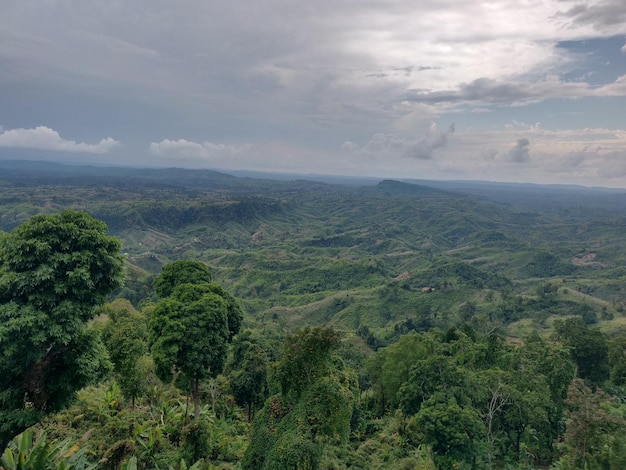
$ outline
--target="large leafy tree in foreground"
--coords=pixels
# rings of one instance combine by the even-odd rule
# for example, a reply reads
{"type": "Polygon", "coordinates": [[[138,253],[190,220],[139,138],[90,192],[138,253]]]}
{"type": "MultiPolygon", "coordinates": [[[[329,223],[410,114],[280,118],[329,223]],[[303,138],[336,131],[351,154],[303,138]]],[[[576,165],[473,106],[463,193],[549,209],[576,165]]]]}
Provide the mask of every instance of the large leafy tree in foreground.
{"type": "Polygon", "coordinates": [[[194,404],[194,414],[197,420],[199,414],[199,385],[201,380],[215,376],[223,370],[227,352],[227,345],[239,330],[242,319],[242,312],[236,300],[218,285],[210,283],[211,275],[208,267],[197,261],[184,260],[174,262],[163,267],[162,272],[154,281],[156,293],[163,297],[151,312],[149,323],[151,349],[158,377],[165,381],[176,377],[176,384],[191,391],[194,404]]]}
{"type": "Polygon", "coordinates": [[[86,328],[86,322],[93,317],[94,307],[122,283],[122,263],[119,240],[107,235],[107,225],[82,212],[66,211],[57,214],[35,216],[6,234],[0,235],[0,448],[4,448],[10,438],[37,422],[43,414],[60,409],[73,397],[73,393],[99,377],[109,364],[105,350],[97,335],[86,328]]]}

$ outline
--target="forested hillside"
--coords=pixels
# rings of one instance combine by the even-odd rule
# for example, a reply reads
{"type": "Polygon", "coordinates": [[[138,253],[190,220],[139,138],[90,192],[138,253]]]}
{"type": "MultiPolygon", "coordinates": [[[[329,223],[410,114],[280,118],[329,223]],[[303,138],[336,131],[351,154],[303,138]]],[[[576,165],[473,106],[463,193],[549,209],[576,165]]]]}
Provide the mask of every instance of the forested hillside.
{"type": "MultiPolygon", "coordinates": [[[[626,352],[626,193],[613,190],[453,182],[359,181],[339,185],[317,181],[244,178],[208,171],[75,167],[0,161],[0,229],[11,234],[34,216],[78,209],[106,223],[110,234],[120,240],[125,279],[94,312],[86,328],[99,336],[108,356],[100,378],[57,414],[46,412],[35,432],[46,429],[49,442],[72,444],[93,428],[80,457],[103,468],[181,468],[196,462],[197,468],[510,468],[625,468],[626,450],[620,436],[626,428],[625,356],[626,352]],[[213,311],[203,322],[211,326],[226,321],[204,348],[198,347],[201,331],[185,347],[165,325],[213,311]],[[171,267],[190,266],[192,274],[162,290],[171,267]],[[189,369],[190,360],[204,366],[189,369]]],[[[12,317],[8,284],[0,288],[6,325],[12,317]]],[[[14,269],[7,261],[1,269],[6,283],[14,269]]]]}

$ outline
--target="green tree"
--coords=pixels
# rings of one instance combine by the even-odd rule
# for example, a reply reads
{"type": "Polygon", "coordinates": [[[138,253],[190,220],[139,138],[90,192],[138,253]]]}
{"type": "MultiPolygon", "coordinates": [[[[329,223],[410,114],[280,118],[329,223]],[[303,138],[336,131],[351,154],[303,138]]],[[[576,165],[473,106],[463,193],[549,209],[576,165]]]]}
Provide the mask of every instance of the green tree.
{"type": "Polygon", "coordinates": [[[403,336],[395,343],[379,350],[368,359],[367,368],[370,374],[377,402],[379,405],[378,410],[381,414],[390,407],[396,407],[399,403],[398,391],[409,378],[412,366],[422,358],[427,357],[431,352],[419,333],[412,332],[403,336]]]}
{"type": "Polygon", "coordinates": [[[119,240],[107,235],[107,225],[82,212],[66,211],[56,214],[35,216],[0,238],[0,378],[0,447],[4,447],[10,438],[38,421],[44,414],[58,410],[67,404],[77,390],[99,378],[109,367],[106,351],[96,333],[88,329],[86,323],[94,316],[94,307],[104,301],[106,296],[122,284],[122,260],[119,240]]]}
{"type": "Polygon", "coordinates": [[[557,338],[562,341],[565,345],[571,348],[571,352],[572,358],[576,364],[579,376],[595,385],[601,385],[605,380],[609,378],[608,345],[606,335],[600,331],[589,328],[580,315],[563,320],[559,320],[555,321],[554,326],[557,338]]]}
{"type": "Polygon", "coordinates": [[[626,385],[626,336],[621,336],[611,340],[609,343],[609,353],[608,357],[610,369],[610,378],[612,383],[617,386],[622,386],[626,385]]]}
{"type": "Polygon", "coordinates": [[[297,397],[328,370],[328,363],[332,350],[339,345],[339,336],[335,331],[329,328],[305,328],[286,338],[283,349],[283,358],[280,362],[277,369],[277,375],[283,396],[293,395],[297,397]]]}
{"type": "Polygon", "coordinates": [[[102,330],[102,338],[109,353],[110,358],[114,365],[115,377],[121,388],[126,398],[131,400],[134,409],[135,399],[144,393],[149,382],[150,367],[146,367],[149,363],[147,341],[148,337],[147,318],[142,314],[136,311],[128,301],[123,299],[118,299],[113,302],[102,307],[98,313],[108,315],[109,320],[102,330]]]}
{"type": "Polygon", "coordinates": [[[169,297],[177,285],[184,284],[191,284],[210,283],[212,280],[212,275],[208,267],[202,262],[190,260],[179,260],[163,266],[160,275],[153,280],[153,288],[158,297],[162,298],[169,297]]]}
{"type": "Polygon", "coordinates": [[[251,421],[254,413],[260,404],[264,401],[268,394],[267,374],[268,362],[268,358],[266,352],[259,345],[249,341],[241,341],[233,361],[233,368],[230,374],[229,379],[230,389],[234,398],[238,405],[247,407],[248,421],[251,421]]]}
{"type": "Polygon", "coordinates": [[[442,468],[482,468],[478,464],[481,458],[483,441],[485,437],[485,430],[477,411],[470,407],[461,407],[454,398],[448,397],[445,392],[438,392],[423,403],[420,410],[415,416],[415,425],[422,434],[424,443],[432,446],[435,462],[442,468]]]}
{"type": "Polygon", "coordinates": [[[545,343],[538,337],[532,337],[518,346],[509,345],[498,334],[483,335],[467,327],[459,329],[452,328],[445,332],[434,330],[424,333],[405,335],[397,342],[376,352],[369,360],[374,392],[387,397],[387,405],[399,406],[411,425],[410,439],[414,443],[428,443],[439,454],[438,461],[445,469],[456,463],[467,466],[475,465],[474,460],[492,468],[498,468],[506,462],[524,461],[542,465],[548,464],[556,455],[552,444],[563,431],[563,402],[568,385],[574,374],[574,365],[567,348],[551,343],[545,343]],[[468,428],[446,430],[448,421],[461,423],[468,428]],[[465,460],[460,456],[466,452],[474,456],[465,460]],[[442,454],[455,455],[448,461],[442,454]],[[471,448],[465,446],[471,438],[471,448]]]}
{"type": "Polygon", "coordinates": [[[561,468],[601,468],[614,469],[623,468],[624,457],[623,438],[623,433],[626,428],[626,421],[623,415],[623,410],[618,410],[617,401],[600,389],[592,391],[580,378],[573,380],[568,389],[566,404],[568,408],[567,413],[566,431],[563,439],[564,443],[565,454],[561,460],[561,468]],[[615,461],[620,461],[620,466],[612,465],[615,461]]]}
{"type": "Polygon", "coordinates": [[[167,297],[161,299],[150,313],[149,328],[151,349],[158,377],[165,381],[175,379],[177,386],[190,390],[194,405],[194,417],[199,418],[200,402],[200,381],[207,378],[214,377],[223,370],[227,352],[227,344],[239,330],[242,316],[241,310],[234,298],[219,286],[205,282],[211,276],[194,261],[180,261],[164,266],[165,277],[158,276],[155,281],[160,293],[170,293],[167,297]],[[198,273],[197,283],[189,282],[192,278],[189,273],[198,273]]]}
{"type": "Polygon", "coordinates": [[[346,442],[349,436],[350,420],[358,392],[357,378],[355,372],[345,367],[342,360],[332,354],[339,341],[337,333],[328,328],[312,328],[306,327],[287,337],[284,344],[283,355],[277,366],[276,374],[282,393],[270,397],[254,419],[249,446],[243,460],[243,469],[318,469],[324,443],[330,442],[339,443],[346,442]]]}
{"type": "Polygon", "coordinates": [[[513,365],[513,375],[515,390],[512,406],[507,411],[503,424],[515,452],[518,456],[522,446],[540,462],[546,463],[552,461],[558,452],[554,446],[564,433],[564,400],[566,399],[568,387],[575,375],[575,364],[567,347],[550,341],[544,341],[536,333],[527,338],[522,346],[516,348],[513,365]]]}
{"type": "Polygon", "coordinates": [[[451,395],[462,396],[468,395],[466,391],[468,384],[469,371],[457,362],[462,358],[451,353],[450,343],[441,342],[431,333],[418,334],[423,354],[420,358],[415,358],[406,381],[401,386],[397,394],[399,405],[405,414],[410,415],[417,413],[422,403],[439,390],[447,390],[451,395]]]}

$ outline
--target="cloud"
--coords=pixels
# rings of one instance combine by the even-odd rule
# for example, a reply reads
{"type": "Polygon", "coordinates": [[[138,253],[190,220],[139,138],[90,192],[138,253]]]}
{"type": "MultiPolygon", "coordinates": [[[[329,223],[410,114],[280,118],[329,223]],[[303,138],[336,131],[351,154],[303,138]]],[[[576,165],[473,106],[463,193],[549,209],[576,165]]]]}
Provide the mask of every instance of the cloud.
{"type": "Polygon", "coordinates": [[[432,159],[435,150],[446,146],[448,139],[455,131],[455,125],[451,124],[446,132],[440,132],[434,122],[428,131],[427,135],[418,139],[412,139],[402,135],[394,134],[379,133],[375,134],[369,142],[362,147],[350,141],[346,141],[342,146],[342,150],[366,156],[375,157],[392,157],[399,156],[421,160],[428,160],[432,159]]]}
{"type": "Polygon", "coordinates": [[[529,161],[529,149],[530,141],[525,138],[520,138],[517,142],[509,151],[507,155],[510,160],[517,163],[524,163],[529,161]]]}
{"type": "Polygon", "coordinates": [[[602,164],[598,166],[597,172],[599,176],[608,179],[622,178],[622,177],[626,176],[626,150],[619,152],[612,152],[609,154],[604,156],[602,164]]]}
{"type": "MultiPolygon", "coordinates": [[[[589,38],[589,28],[583,23],[566,28],[557,27],[555,16],[564,8],[561,1],[521,2],[514,0],[499,0],[496,9],[488,3],[452,0],[444,7],[436,0],[423,0],[417,10],[412,1],[353,0],[320,0],[308,15],[298,6],[270,0],[258,0],[242,9],[235,1],[217,0],[208,3],[199,0],[112,2],[104,4],[74,0],[41,3],[34,0],[18,2],[36,7],[5,6],[0,59],[10,58],[0,72],[10,78],[29,76],[42,80],[57,80],[71,87],[106,88],[123,100],[161,103],[207,114],[218,109],[223,113],[252,115],[260,119],[276,115],[283,119],[337,123],[363,119],[359,109],[373,109],[379,121],[389,121],[388,109],[406,89],[446,93],[457,90],[460,83],[470,84],[486,78],[500,86],[488,89],[500,95],[480,102],[505,103],[510,92],[516,101],[530,99],[522,90],[528,86],[520,78],[557,69],[568,61],[567,53],[554,46],[559,40],[589,38]],[[503,84],[520,82],[521,90],[506,89],[503,84]]],[[[440,102],[447,100],[428,92],[423,101],[440,102]]],[[[530,98],[544,95],[535,91],[530,98]]],[[[470,95],[478,90],[464,90],[470,95]]],[[[448,97],[454,103],[460,98],[448,97]]]]}
{"type": "Polygon", "coordinates": [[[160,156],[178,156],[191,157],[210,158],[221,157],[227,155],[231,155],[239,153],[248,146],[242,145],[235,145],[215,144],[210,142],[206,142],[199,143],[183,139],[173,140],[165,139],[160,142],[152,142],[149,147],[149,150],[152,154],[160,156]]]}
{"type": "Polygon", "coordinates": [[[613,83],[607,85],[598,89],[596,94],[599,96],[622,96],[626,95],[626,75],[622,75],[613,83]]]}
{"type": "Polygon", "coordinates": [[[547,99],[566,98],[574,99],[584,97],[601,96],[626,96],[626,76],[621,76],[614,82],[598,87],[593,87],[585,82],[566,82],[553,77],[537,81],[500,81],[488,78],[481,78],[468,83],[460,83],[456,89],[438,91],[420,90],[408,90],[404,98],[409,101],[428,104],[463,104],[475,106],[480,105],[527,105],[536,103],[547,99]]]}
{"type": "Polygon", "coordinates": [[[626,129],[594,128],[552,130],[543,128],[537,124],[528,124],[521,122],[513,122],[497,130],[482,131],[470,130],[456,132],[442,157],[431,161],[438,170],[467,179],[502,181],[524,181],[540,183],[565,183],[604,186],[608,185],[626,187],[626,129]]]}
{"type": "Polygon", "coordinates": [[[104,154],[119,146],[120,142],[109,137],[103,139],[96,144],[78,143],[74,141],[63,139],[57,131],[44,126],[39,126],[35,128],[29,129],[20,128],[2,131],[0,134],[0,147],[15,147],[68,152],[77,152],[99,154],[104,154]]]}
{"type": "MultiPolygon", "coordinates": [[[[418,7],[411,0],[319,0],[304,10],[299,2],[256,0],[243,7],[233,0],[136,0],[132,2],[103,2],[22,0],[4,3],[0,23],[0,78],[5,114],[25,128],[43,123],[77,138],[95,121],[126,144],[107,159],[124,158],[126,164],[207,166],[225,168],[281,169],[383,175],[426,175],[435,168],[460,169],[473,178],[535,178],[534,170],[549,172],[548,161],[566,165],[593,140],[603,140],[599,156],[620,150],[624,140],[593,136],[582,128],[624,128],[620,112],[626,102],[626,78],[623,0],[499,0],[495,2],[421,0],[418,7]],[[500,129],[514,117],[560,131],[551,134],[541,129],[500,129]],[[427,126],[455,121],[457,132],[427,126]],[[524,137],[533,143],[531,147],[518,144],[524,137]]],[[[74,146],[75,151],[100,150],[118,143],[111,138],[90,145],[64,141],[58,134],[47,141],[48,147],[74,146]]],[[[594,153],[582,153],[578,171],[593,172],[593,162],[604,165],[594,153]]],[[[18,137],[2,134],[1,140],[13,140],[18,137]]]]}
{"type": "Polygon", "coordinates": [[[341,148],[343,151],[352,152],[358,152],[359,148],[358,144],[355,143],[350,141],[347,141],[342,144],[341,148]]]}
{"type": "Polygon", "coordinates": [[[623,32],[623,25],[626,21],[626,10],[624,6],[623,0],[602,0],[595,2],[580,2],[565,12],[560,12],[556,15],[572,19],[573,26],[578,25],[591,25],[596,30],[600,31],[608,29],[612,30],[615,26],[623,32]]]}

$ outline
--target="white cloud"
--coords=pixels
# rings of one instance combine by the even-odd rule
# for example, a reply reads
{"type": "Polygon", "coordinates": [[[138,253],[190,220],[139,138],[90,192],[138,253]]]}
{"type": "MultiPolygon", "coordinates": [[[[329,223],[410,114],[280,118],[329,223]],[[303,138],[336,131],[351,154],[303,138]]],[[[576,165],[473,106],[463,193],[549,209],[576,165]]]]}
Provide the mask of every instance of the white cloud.
{"type": "Polygon", "coordinates": [[[593,185],[625,185],[626,181],[617,181],[626,175],[626,130],[617,129],[592,128],[573,130],[549,130],[541,128],[538,124],[528,124],[514,122],[494,131],[467,131],[455,133],[455,137],[437,159],[431,161],[438,170],[472,179],[503,181],[531,181],[539,183],[548,183],[553,182],[593,185]]]}
{"type": "Polygon", "coordinates": [[[626,75],[622,75],[613,83],[604,86],[597,89],[595,95],[598,96],[626,96],[626,75]]]}
{"type": "Polygon", "coordinates": [[[98,154],[104,154],[119,146],[120,142],[112,138],[108,137],[101,140],[96,144],[78,143],[72,140],[63,139],[57,131],[44,126],[40,126],[31,129],[17,128],[19,129],[3,130],[0,127],[0,147],[16,147],[69,152],[78,152],[98,154]]]}
{"type": "Polygon", "coordinates": [[[215,144],[210,142],[206,142],[199,143],[182,139],[175,140],[165,139],[160,142],[152,142],[149,147],[149,150],[153,155],[177,157],[175,156],[209,158],[207,159],[237,154],[244,150],[248,146],[242,145],[237,145],[215,144]]]}
{"type": "Polygon", "coordinates": [[[524,163],[529,161],[530,157],[529,153],[529,149],[530,141],[526,138],[522,138],[517,140],[516,144],[508,151],[508,156],[511,161],[518,163],[524,163]]]}
{"type": "Polygon", "coordinates": [[[352,152],[356,152],[360,149],[359,148],[358,144],[355,143],[350,141],[346,141],[342,144],[341,148],[343,151],[352,152]]]}
{"type": "Polygon", "coordinates": [[[399,156],[422,160],[429,160],[433,158],[435,150],[445,147],[450,135],[454,134],[455,128],[453,123],[445,133],[438,130],[436,125],[432,123],[425,137],[417,138],[412,138],[397,134],[376,133],[364,146],[360,147],[355,143],[348,141],[344,142],[342,146],[342,150],[365,156],[377,158],[395,157],[399,156]]]}
{"type": "MultiPolygon", "coordinates": [[[[319,0],[306,4],[281,0],[257,0],[244,6],[231,0],[145,0],[106,2],[20,0],[16,2],[0,0],[0,84],[8,111],[17,114],[13,122],[45,122],[52,128],[61,128],[53,119],[59,117],[65,129],[84,129],[92,122],[108,126],[124,143],[128,163],[219,167],[384,175],[426,175],[430,171],[448,171],[474,178],[531,178],[533,170],[548,175],[598,175],[619,161],[605,155],[623,155],[623,138],[600,136],[604,129],[580,130],[580,126],[623,127],[619,105],[626,103],[626,69],[619,51],[626,54],[623,0],[500,0],[482,3],[463,0],[319,0]],[[564,129],[574,125],[578,130],[548,130],[501,126],[513,118],[542,122],[549,129],[564,129]],[[431,121],[443,126],[453,121],[475,133],[427,130],[431,121]],[[166,139],[147,144],[168,131],[187,139],[166,139]],[[532,147],[519,144],[521,138],[532,142],[532,147]]],[[[38,127],[0,134],[1,145],[34,145],[57,150],[103,152],[119,143],[110,138],[93,145],[64,140],[52,129],[38,127]]]]}

